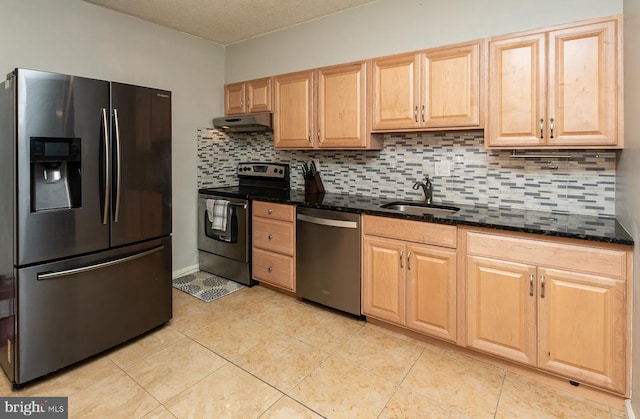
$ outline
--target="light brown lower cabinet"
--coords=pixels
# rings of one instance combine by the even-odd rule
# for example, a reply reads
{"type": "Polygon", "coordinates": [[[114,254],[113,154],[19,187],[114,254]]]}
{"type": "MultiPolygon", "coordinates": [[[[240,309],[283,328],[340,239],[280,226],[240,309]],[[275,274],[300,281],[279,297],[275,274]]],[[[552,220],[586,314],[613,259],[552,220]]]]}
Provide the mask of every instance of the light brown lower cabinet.
{"type": "Polygon", "coordinates": [[[295,241],[296,237],[295,228],[295,206],[291,205],[273,203],[258,201],[253,201],[252,240],[252,279],[290,291],[295,292],[295,241]]]}
{"type": "Polygon", "coordinates": [[[381,217],[363,216],[363,314],[452,342],[456,341],[456,272],[455,227],[381,217]],[[407,240],[394,240],[391,236],[402,237],[407,240]]]}
{"type": "Polygon", "coordinates": [[[631,256],[627,251],[591,246],[552,242],[473,232],[467,234],[466,279],[466,346],[566,377],[577,382],[590,384],[623,394],[627,391],[627,324],[626,291],[628,277],[627,258],[631,256]]]}

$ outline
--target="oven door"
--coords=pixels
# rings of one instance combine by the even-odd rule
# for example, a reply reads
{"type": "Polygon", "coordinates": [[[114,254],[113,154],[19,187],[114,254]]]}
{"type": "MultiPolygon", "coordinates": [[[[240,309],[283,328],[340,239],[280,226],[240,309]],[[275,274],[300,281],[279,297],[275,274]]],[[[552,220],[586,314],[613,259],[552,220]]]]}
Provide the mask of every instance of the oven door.
{"type": "Polygon", "coordinates": [[[249,242],[248,238],[249,214],[248,200],[199,194],[198,199],[198,246],[199,250],[227,258],[249,263],[249,242]],[[207,199],[222,199],[230,202],[231,213],[231,240],[227,241],[212,234],[211,227],[206,209],[206,203],[207,199]]]}

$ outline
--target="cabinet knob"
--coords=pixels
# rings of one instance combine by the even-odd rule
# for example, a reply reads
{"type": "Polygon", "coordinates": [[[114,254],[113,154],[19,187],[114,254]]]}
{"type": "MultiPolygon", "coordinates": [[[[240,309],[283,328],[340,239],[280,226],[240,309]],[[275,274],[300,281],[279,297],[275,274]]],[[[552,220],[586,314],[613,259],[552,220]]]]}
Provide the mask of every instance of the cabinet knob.
{"type": "Polygon", "coordinates": [[[269,208],[267,212],[268,212],[269,216],[270,215],[273,213],[273,209],[271,208],[269,208]]]}
{"type": "Polygon", "coordinates": [[[271,266],[269,267],[268,268],[268,272],[271,273],[273,269],[271,266]]]}
{"type": "Polygon", "coordinates": [[[269,234],[268,237],[269,240],[272,240],[273,236],[272,234],[269,234]]]}

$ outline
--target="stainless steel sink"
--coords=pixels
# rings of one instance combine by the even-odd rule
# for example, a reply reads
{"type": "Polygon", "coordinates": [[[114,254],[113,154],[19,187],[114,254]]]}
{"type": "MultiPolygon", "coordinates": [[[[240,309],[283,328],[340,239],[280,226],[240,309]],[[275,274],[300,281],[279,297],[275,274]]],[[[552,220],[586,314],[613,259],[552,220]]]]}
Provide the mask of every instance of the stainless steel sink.
{"type": "Polygon", "coordinates": [[[392,202],[382,205],[381,208],[399,211],[404,213],[416,215],[449,215],[459,211],[460,208],[449,206],[440,205],[415,202],[407,202],[395,201],[397,202],[392,202]]]}

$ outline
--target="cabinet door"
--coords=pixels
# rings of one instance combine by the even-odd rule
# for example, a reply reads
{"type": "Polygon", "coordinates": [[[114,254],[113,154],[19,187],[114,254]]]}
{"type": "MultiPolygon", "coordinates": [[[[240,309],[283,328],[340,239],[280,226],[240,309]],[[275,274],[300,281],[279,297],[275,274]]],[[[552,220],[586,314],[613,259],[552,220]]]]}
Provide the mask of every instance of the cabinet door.
{"type": "Polygon", "coordinates": [[[422,101],[420,116],[422,127],[480,126],[479,55],[479,43],[469,45],[425,51],[422,55],[422,101]]]}
{"type": "Polygon", "coordinates": [[[363,241],[364,249],[363,283],[362,287],[363,303],[363,314],[403,325],[405,324],[405,270],[404,266],[405,246],[402,242],[365,236],[363,241]]]}
{"type": "Polygon", "coordinates": [[[322,148],[361,148],[366,146],[365,105],[365,63],[360,63],[322,69],[318,70],[318,106],[317,119],[318,123],[317,132],[318,146],[322,148]]]}
{"type": "Polygon", "coordinates": [[[548,143],[561,146],[617,145],[617,88],[616,21],[608,21],[549,33],[549,88],[548,92],[549,114],[546,126],[548,143]]]}
{"type": "Polygon", "coordinates": [[[313,109],[312,105],[313,95],[313,71],[307,71],[288,75],[277,76],[274,81],[275,88],[274,109],[274,142],[275,148],[313,148],[312,135],[313,109]]]}
{"type": "Polygon", "coordinates": [[[224,87],[225,115],[242,114],[246,112],[245,101],[245,85],[244,81],[239,83],[229,84],[224,87]]]}
{"type": "Polygon", "coordinates": [[[407,277],[407,303],[406,323],[408,327],[431,335],[455,342],[456,338],[456,250],[416,245],[407,245],[407,259],[406,263],[407,277]]]}
{"type": "Polygon", "coordinates": [[[471,347],[529,365],[536,366],[536,307],[535,280],[536,268],[525,264],[506,262],[488,258],[467,256],[467,344],[471,347]]]}
{"type": "Polygon", "coordinates": [[[246,107],[248,113],[266,112],[271,111],[272,107],[272,93],[271,95],[272,87],[272,78],[264,78],[246,82],[246,107]]]}
{"type": "Polygon", "coordinates": [[[486,140],[488,146],[507,146],[512,147],[544,145],[544,134],[541,130],[544,126],[540,121],[544,123],[545,95],[545,34],[536,34],[528,36],[493,41],[489,43],[489,113],[486,140]]]}
{"type": "Polygon", "coordinates": [[[416,128],[419,124],[418,118],[419,90],[419,54],[410,54],[394,57],[372,60],[372,125],[374,130],[379,129],[416,128]]]}
{"type": "Polygon", "coordinates": [[[539,268],[538,272],[540,283],[539,292],[539,334],[538,363],[540,368],[572,377],[577,381],[582,381],[620,392],[624,392],[625,362],[625,282],[599,276],[575,273],[566,271],[539,268]]]}

